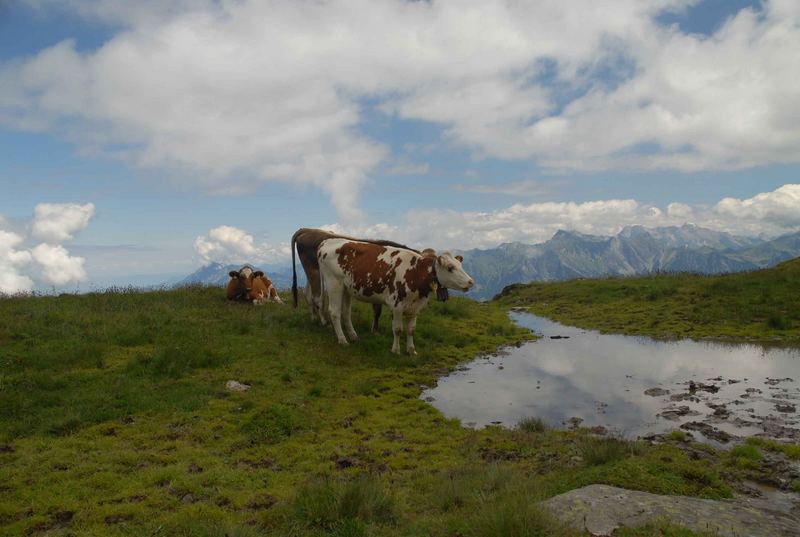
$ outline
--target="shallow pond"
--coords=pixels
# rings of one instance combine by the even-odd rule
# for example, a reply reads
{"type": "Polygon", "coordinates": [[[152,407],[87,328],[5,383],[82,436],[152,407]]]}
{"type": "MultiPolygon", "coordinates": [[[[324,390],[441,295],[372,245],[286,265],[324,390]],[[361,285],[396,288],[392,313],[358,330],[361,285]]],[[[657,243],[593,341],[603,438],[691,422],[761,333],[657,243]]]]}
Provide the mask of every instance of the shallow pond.
{"type": "Polygon", "coordinates": [[[512,426],[525,417],[538,417],[555,427],[600,426],[627,437],[644,436],[680,428],[717,444],[756,434],[799,442],[800,436],[800,348],[767,348],[756,345],[690,341],[657,341],[649,338],[603,334],[562,325],[528,313],[511,312],[514,321],[541,335],[541,339],[479,358],[438,381],[437,385],[421,395],[449,417],[459,418],[464,425],[477,427],[493,424],[512,426]]]}

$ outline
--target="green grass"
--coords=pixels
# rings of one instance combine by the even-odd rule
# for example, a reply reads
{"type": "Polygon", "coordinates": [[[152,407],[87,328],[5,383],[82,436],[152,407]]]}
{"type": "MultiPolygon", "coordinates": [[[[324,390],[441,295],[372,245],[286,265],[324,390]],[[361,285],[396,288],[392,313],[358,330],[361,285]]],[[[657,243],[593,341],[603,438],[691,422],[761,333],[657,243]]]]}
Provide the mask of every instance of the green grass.
{"type": "Polygon", "coordinates": [[[770,451],[783,453],[784,455],[793,460],[800,460],[800,444],[781,443],[770,439],[759,437],[749,437],[746,441],[746,446],[751,446],[757,448],[761,448],[770,451]]]}
{"type": "Polygon", "coordinates": [[[772,268],[753,272],[710,276],[691,274],[661,274],[645,277],[615,278],[544,283],[518,284],[507,287],[498,297],[498,301],[507,306],[518,306],[567,324],[609,332],[667,337],[676,337],[798,341],[800,337],[800,259],[794,259],[772,268]]]}
{"type": "Polygon", "coordinates": [[[142,293],[131,290],[92,294],[0,299],[0,535],[25,534],[239,536],[265,535],[314,536],[330,535],[455,536],[572,534],[537,509],[535,501],[595,482],[654,492],[715,498],[728,497],[732,491],[722,478],[728,468],[722,458],[696,462],[671,445],[613,448],[598,461],[581,460],[588,441],[585,433],[549,430],[532,421],[513,431],[494,427],[476,431],[463,428],[420,399],[421,387],[470,358],[531,336],[512,324],[501,306],[460,299],[430,305],[419,318],[416,337],[418,357],[392,355],[389,320],[385,319],[380,336],[369,334],[371,308],[357,304],[353,321],[363,340],[347,347],[337,345],[332,330],[310,321],[305,310],[272,304],[264,307],[228,306],[220,289],[199,287],[142,293]],[[228,392],[223,384],[232,379],[252,386],[247,392],[228,392]]]}

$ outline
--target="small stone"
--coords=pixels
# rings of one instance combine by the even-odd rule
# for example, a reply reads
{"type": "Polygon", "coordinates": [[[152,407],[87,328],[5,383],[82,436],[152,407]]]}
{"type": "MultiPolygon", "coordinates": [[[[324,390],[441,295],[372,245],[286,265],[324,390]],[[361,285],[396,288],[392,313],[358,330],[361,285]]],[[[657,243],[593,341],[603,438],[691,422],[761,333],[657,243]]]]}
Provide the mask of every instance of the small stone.
{"type": "Polygon", "coordinates": [[[251,387],[250,385],[244,384],[234,380],[230,380],[225,383],[225,386],[228,390],[236,392],[244,392],[250,389],[251,387]]]}
{"type": "Polygon", "coordinates": [[[650,388],[644,391],[644,394],[649,396],[656,397],[667,395],[671,392],[670,391],[662,388],[654,387],[655,388],[650,388]]]}

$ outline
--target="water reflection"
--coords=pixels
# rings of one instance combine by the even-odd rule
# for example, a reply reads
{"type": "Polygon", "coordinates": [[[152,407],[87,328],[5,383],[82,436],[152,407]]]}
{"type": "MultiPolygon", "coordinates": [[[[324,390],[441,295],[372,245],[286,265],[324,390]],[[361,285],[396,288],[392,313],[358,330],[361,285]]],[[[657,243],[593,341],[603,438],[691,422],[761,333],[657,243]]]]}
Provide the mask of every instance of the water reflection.
{"type": "Polygon", "coordinates": [[[670,430],[691,422],[704,422],[716,429],[740,436],[759,434],[800,439],[797,410],[800,404],[800,349],[689,341],[657,341],[648,338],[601,334],[562,325],[532,314],[512,312],[513,320],[543,336],[540,340],[507,350],[497,355],[477,359],[466,368],[439,380],[438,386],[422,394],[447,416],[460,418],[465,425],[481,426],[499,422],[510,426],[527,416],[537,416],[558,427],[571,418],[581,418],[584,426],[603,426],[631,437],[670,430]],[[653,396],[643,393],[653,387],[669,392],[653,396]]]}

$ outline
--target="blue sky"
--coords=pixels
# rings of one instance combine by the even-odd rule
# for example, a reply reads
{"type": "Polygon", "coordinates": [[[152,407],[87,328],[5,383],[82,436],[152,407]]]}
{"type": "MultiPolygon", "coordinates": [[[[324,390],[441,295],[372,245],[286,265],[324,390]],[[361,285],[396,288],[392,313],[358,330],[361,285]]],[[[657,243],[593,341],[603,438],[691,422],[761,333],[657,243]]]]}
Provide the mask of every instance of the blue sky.
{"type": "Polygon", "coordinates": [[[414,245],[456,248],[487,247],[506,241],[540,242],[560,227],[606,235],[628,224],[677,225],[689,221],[731,233],[777,235],[799,229],[800,85],[797,81],[800,10],[792,1],[748,2],[727,0],[596,3],[578,1],[562,7],[515,6],[501,1],[408,3],[400,1],[230,2],[13,1],[0,3],[0,186],[0,287],[7,291],[56,284],[32,274],[43,268],[72,275],[65,287],[154,282],[190,272],[207,261],[284,262],[290,235],[296,228],[328,225],[351,233],[388,236],[414,245]],[[47,218],[67,232],[49,235],[42,225],[47,218]]]}

